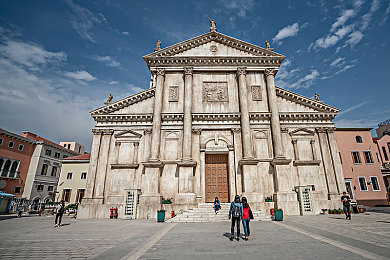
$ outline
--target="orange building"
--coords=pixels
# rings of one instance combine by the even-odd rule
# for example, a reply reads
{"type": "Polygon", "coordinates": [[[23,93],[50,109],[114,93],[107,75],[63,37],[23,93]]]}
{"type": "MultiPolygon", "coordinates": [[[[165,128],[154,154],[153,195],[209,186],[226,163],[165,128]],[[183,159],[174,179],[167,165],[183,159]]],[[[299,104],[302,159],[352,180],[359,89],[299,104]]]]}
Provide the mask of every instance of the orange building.
{"type": "Polygon", "coordinates": [[[34,140],[15,134],[0,128],[0,180],[1,178],[0,190],[10,194],[13,194],[17,197],[21,197],[23,193],[29,167],[30,163],[36,144],[34,140]]]}
{"type": "Polygon", "coordinates": [[[380,155],[377,147],[374,143],[370,132],[371,128],[337,128],[335,131],[345,180],[346,190],[350,195],[351,199],[362,205],[368,206],[385,205],[387,204],[386,191],[381,171],[382,164],[380,159],[380,155]]]}

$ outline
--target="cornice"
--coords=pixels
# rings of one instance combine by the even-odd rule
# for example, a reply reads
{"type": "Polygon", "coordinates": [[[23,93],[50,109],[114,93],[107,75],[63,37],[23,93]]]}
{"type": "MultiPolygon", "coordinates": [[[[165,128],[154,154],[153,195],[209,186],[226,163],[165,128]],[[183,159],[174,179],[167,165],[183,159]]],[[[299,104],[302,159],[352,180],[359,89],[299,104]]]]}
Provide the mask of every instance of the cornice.
{"type": "Polygon", "coordinates": [[[188,50],[210,42],[214,41],[256,56],[265,57],[277,57],[282,60],[286,57],[280,54],[255,45],[223,34],[218,32],[209,32],[198,36],[162,49],[158,51],[148,54],[143,57],[145,61],[151,58],[156,57],[162,57],[173,56],[188,50]]]}
{"type": "Polygon", "coordinates": [[[276,57],[228,57],[196,56],[192,56],[188,57],[182,56],[176,57],[151,57],[146,60],[148,67],[176,67],[195,66],[199,67],[204,66],[263,66],[266,68],[276,69],[282,64],[282,60],[276,57]]]}
{"type": "Polygon", "coordinates": [[[271,113],[267,112],[250,112],[249,115],[250,120],[267,120],[271,118],[271,113]]]}
{"type": "Polygon", "coordinates": [[[133,114],[131,115],[92,115],[95,121],[100,122],[147,122],[151,122],[153,117],[153,115],[151,114],[133,114]]]}
{"type": "Polygon", "coordinates": [[[193,121],[239,121],[241,116],[240,113],[223,113],[219,114],[192,114],[193,121]]]}
{"type": "Polygon", "coordinates": [[[108,114],[119,110],[133,104],[144,100],[155,96],[155,88],[151,88],[153,89],[148,89],[146,90],[133,95],[117,101],[111,104],[101,107],[90,112],[92,116],[100,114],[108,114]]]}
{"type": "Polygon", "coordinates": [[[276,87],[276,92],[277,96],[282,97],[284,98],[292,101],[312,108],[319,111],[326,112],[336,113],[336,114],[341,110],[339,109],[331,106],[318,101],[314,100],[284,89],[279,87],[276,87]]]}
{"type": "Polygon", "coordinates": [[[311,112],[280,112],[280,120],[283,121],[287,121],[292,120],[297,121],[295,120],[306,121],[325,121],[323,120],[329,121],[333,120],[336,117],[337,113],[331,113],[311,112]]]}

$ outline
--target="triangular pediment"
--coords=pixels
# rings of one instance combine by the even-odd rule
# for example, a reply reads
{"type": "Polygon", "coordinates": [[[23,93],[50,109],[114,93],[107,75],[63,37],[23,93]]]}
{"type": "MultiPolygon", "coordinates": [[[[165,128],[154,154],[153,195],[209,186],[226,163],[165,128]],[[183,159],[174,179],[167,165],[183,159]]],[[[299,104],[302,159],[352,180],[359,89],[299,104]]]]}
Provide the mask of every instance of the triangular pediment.
{"type": "Polygon", "coordinates": [[[299,128],[294,130],[290,132],[289,131],[290,136],[312,136],[316,133],[314,131],[304,128],[299,128]]]}
{"type": "Polygon", "coordinates": [[[115,134],[115,138],[120,139],[124,139],[141,138],[142,136],[143,135],[132,130],[126,130],[124,131],[123,131],[119,133],[115,134]]]}
{"type": "Polygon", "coordinates": [[[276,92],[278,99],[278,103],[280,112],[311,112],[332,113],[336,114],[341,110],[331,106],[324,103],[298,94],[276,86],[276,92]]]}
{"type": "Polygon", "coordinates": [[[250,43],[216,32],[209,32],[204,34],[159,50],[144,56],[144,60],[153,59],[160,57],[198,57],[212,56],[223,57],[266,57],[283,60],[285,56],[268,49],[260,47],[250,43]]]}
{"type": "MultiPolygon", "coordinates": [[[[106,114],[113,114],[117,112],[121,113],[121,111],[132,106],[136,106],[136,105],[154,97],[155,93],[155,88],[152,88],[127,97],[104,106],[96,109],[90,112],[91,116],[106,114]]],[[[144,107],[146,107],[150,109],[150,104],[148,105],[144,105],[144,107]]],[[[142,111],[138,108],[135,109],[140,111],[142,111]]],[[[126,112],[133,112],[131,111],[123,111],[126,112]]]]}

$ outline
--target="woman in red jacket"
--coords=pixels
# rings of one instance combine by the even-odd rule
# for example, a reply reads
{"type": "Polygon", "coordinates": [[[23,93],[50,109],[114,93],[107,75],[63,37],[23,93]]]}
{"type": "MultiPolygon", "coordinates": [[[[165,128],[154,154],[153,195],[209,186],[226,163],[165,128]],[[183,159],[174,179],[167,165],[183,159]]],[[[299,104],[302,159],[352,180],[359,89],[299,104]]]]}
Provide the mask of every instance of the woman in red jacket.
{"type": "Polygon", "coordinates": [[[245,235],[245,240],[248,240],[248,238],[250,234],[250,230],[249,225],[250,219],[253,219],[253,216],[249,205],[247,202],[246,196],[242,198],[243,212],[242,221],[244,229],[245,235]]]}

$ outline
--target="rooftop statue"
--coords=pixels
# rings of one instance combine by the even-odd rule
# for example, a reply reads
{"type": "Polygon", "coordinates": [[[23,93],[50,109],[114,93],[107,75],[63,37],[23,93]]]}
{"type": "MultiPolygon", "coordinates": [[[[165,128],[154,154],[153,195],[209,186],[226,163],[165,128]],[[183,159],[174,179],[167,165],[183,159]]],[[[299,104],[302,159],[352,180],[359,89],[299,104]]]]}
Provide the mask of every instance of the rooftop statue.
{"type": "Polygon", "coordinates": [[[210,19],[210,18],[209,16],[210,25],[211,23],[210,31],[212,32],[213,31],[217,31],[216,25],[216,21],[215,23],[214,19],[210,19]]]}
{"type": "Polygon", "coordinates": [[[105,101],[105,105],[111,104],[112,102],[113,97],[111,93],[109,93],[108,99],[106,103],[105,101]]]}
{"type": "Polygon", "coordinates": [[[155,47],[154,51],[158,51],[161,50],[161,42],[162,41],[158,40],[156,45],[156,49],[155,47]]]}

